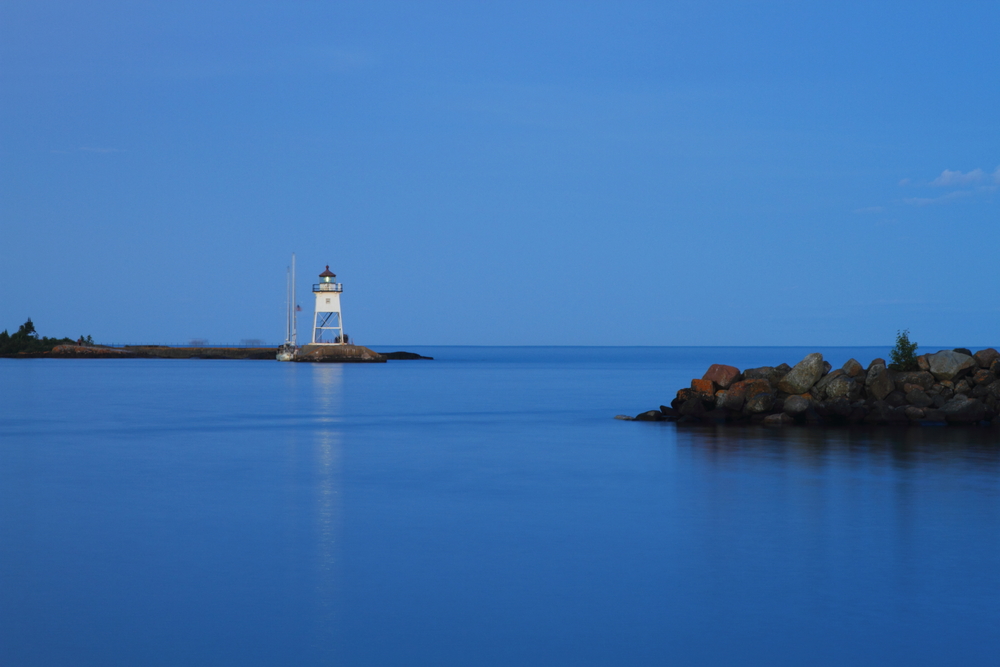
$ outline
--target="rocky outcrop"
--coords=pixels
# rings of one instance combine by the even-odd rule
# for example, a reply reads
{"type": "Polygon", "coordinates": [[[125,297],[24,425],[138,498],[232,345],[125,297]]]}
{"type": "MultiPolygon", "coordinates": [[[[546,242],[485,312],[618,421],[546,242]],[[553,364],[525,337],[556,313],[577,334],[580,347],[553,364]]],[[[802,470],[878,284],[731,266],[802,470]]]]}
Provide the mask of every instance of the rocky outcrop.
{"type": "Polygon", "coordinates": [[[330,345],[315,345],[309,344],[299,349],[295,356],[294,361],[299,362],[342,363],[383,363],[387,361],[385,357],[366,347],[346,344],[330,345]]]}
{"type": "Polygon", "coordinates": [[[748,369],[741,373],[737,367],[715,364],[702,377],[692,380],[691,385],[680,390],[670,404],[629,419],[641,421],[722,422],[744,422],[778,426],[790,424],[817,425],[853,424],[894,425],[934,423],[965,424],[1000,423],[1000,354],[991,348],[973,354],[967,350],[947,350],[921,356],[918,361],[919,371],[899,372],[889,369],[883,359],[875,359],[866,368],[853,358],[834,371],[819,353],[809,354],[792,368],[785,364],[748,369]]]}
{"type": "Polygon", "coordinates": [[[83,345],[67,344],[55,346],[50,352],[43,355],[49,357],[90,358],[131,358],[137,356],[133,351],[121,348],[114,348],[103,346],[91,346],[83,345]]]}

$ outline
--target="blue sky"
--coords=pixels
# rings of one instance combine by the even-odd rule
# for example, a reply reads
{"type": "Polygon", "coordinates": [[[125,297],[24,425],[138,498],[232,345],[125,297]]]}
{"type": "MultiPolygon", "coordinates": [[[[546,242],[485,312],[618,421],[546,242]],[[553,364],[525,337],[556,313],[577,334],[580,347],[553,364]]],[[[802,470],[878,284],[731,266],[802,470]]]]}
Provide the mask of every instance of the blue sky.
{"type": "Polygon", "coordinates": [[[363,344],[888,345],[901,327],[924,345],[999,344],[1000,62],[998,3],[550,3],[4,2],[0,15],[0,328],[14,328],[30,315],[44,335],[91,335],[106,342],[279,341],[283,336],[285,267],[293,250],[299,258],[299,302],[310,311],[312,278],[329,263],[344,284],[345,329],[363,344]]]}

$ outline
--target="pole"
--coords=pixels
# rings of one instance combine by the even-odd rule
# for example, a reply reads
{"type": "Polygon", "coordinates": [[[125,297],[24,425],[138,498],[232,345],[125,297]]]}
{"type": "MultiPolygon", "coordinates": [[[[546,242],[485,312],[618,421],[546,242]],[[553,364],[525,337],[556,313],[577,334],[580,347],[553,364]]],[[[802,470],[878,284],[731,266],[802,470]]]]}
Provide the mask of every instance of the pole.
{"type": "Polygon", "coordinates": [[[292,315],[291,327],[292,331],[291,341],[293,345],[297,345],[297,311],[298,307],[295,294],[295,252],[292,253],[291,278],[291,288],[290,286],[292,309],[291,311],[292,315]]]}

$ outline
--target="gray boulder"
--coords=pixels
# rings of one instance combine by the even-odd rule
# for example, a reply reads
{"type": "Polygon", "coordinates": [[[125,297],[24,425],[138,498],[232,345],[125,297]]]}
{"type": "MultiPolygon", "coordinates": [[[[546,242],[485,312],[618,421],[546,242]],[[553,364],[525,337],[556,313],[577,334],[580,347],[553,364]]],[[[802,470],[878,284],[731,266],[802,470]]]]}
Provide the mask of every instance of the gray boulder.
{"type": "Polygon", "coordinates": [[[799,394],[806,393],[822,376],[825,370],[822,354],[818,353],[813,353],[808,355],[787,373],[778,384],[778,389],[789,394],[799,394]]]}
{"type": "Polygon", "coordinates": [[[910,405],[920,408],[926,408],[933,404],[933,401],[927,393],[918,389],[914,389],[906,394],[905,398],[910,405]]]}
{"type": "Polygon", "coordinates": [[[825,388],[826,396],[831,399],[845,398],[852,401],[860,394],[860,385],[853,378],[846,375],[839,375],[828,382],[825,388]]]}
{"type": "Polygon", "coordinates": [[[934,376],[930,373],[925,371],[907,372],[894,372],[890,371],[891,376],[897,387],[901,387],[906,384],[918,385],[922,387],[926,390],[931,388],[935,382],[934,376]]]}
{"type": "Polygon", "coordinates": [[[817,381],[810,393],[812,393],[817,400],[821,400],[826,395],[826,389],[833,380],[844,375],[843,370],[837,369],[825,375],[817,381]]]}
{"type": "Polygon", "coordinates": [[[774,401],[774,394],[767,392],[761,392],[747,399],[744,407],[744,411],[751,414],[757,414],[767,412],[772,408],[774,401]]]}
{"type": "Polygon", "coordinates": [[[948,422],[965,423],[975,423],[983,420],[986,415],[986,406],[980,401],[976,399],[970,399],[962,395],[958,395],[944,405],[942,409],[948,422]]]}
{"type": "Polygon", "coordinates": [[[762,423],[766,426],[781,426],[794,423],[794,420],[788,415],[784,413],[779,413],[766,416],[762,423]]]}
{"type": "Polygon", "coordinates": [[[868,371],[865,382],[865,387],[872,398],[880,401],[886,398],[894,389],[894,384],[884,363],[879,363],[873,362],[868,371]]]}
{"type": "Polygon", "coordinates": [[[979,365],[972,356],[951,350],[943,350],[927,356],[931,374],[939,381],[955,381],[979,365]]]}
{"type": "Polygon", "coordinates": [[[810,401],[805,397],[797,395],[793,395],[785,399],[783,406],[784,412],[793,417],[804,413],[809,409],[810,401]]]}

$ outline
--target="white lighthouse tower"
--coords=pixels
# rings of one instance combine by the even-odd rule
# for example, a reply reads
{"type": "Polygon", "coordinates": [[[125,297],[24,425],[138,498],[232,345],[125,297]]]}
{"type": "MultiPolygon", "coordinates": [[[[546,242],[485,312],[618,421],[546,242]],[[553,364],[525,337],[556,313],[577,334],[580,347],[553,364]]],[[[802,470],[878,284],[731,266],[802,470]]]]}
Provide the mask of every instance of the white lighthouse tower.
{"type": "Polygon", "coordinates": [[[335,282],[336,275],[332,273],[327,264],[325,272],[319,274],[320,282],[313,285],[313,291],[315,295],[315,309],[312,339],[312,344],[342,344],[346,343],[343,331],[343,327],[340,298],[343,288],[342,284],[335,282]]]}

